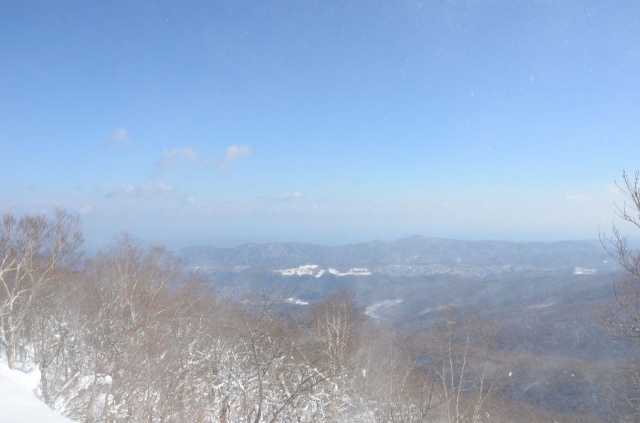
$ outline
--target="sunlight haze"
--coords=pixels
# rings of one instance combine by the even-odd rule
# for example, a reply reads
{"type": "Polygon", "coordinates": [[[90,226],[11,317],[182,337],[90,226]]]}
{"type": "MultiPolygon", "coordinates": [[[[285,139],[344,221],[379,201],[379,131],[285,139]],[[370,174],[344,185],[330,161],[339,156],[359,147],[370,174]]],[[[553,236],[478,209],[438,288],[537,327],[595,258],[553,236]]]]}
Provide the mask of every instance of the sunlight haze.
{"type": "Polygon", "coordinates": [[[615,185],[623,173],[638,171],[640,106],[640,3],[588,1],[338,1],[304,2],[195,1],[179,2],[72,1],[25,1],[5,3],[0,19],[0,139],[3,161],[0,184],[0,213],[45,213],[58,206],[82,214],[86,243],[99,247],[121,231],[174,247],[200,243],[229,246],[251,241],[300,241],[334,244],[421,235],[464,239],[553,240],[598,238],[598,228],[611,227],[615,202],[623,201],[615,185]]]}

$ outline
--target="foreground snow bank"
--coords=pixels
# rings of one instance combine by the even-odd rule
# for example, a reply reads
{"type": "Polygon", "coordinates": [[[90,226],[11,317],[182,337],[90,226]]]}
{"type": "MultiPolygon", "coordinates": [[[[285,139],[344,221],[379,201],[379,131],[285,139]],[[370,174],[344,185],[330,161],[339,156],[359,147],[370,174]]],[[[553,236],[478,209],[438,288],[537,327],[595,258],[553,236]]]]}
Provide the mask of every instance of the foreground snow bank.
{"type": "Polygon", "coordinates": [[[40,381],[40,371],[36,368],[27,373],[9,369],[6,363],[0,362],[0,421],[4,423],[72,423],[72,421],[65,417],[57,414],[34,396],[32,392],[40,381]]]}
{"type": "Polygon", "coordinates": [[[10,369],[6,363],[0,362],[0,375],[5,376],[16,384],[16,386],[20,386],[29,391],[33,391],[38,385],[40,381],[41,375],[38,367],[34,367],[26,373],[18,370],[14,370],[10,369]]]}

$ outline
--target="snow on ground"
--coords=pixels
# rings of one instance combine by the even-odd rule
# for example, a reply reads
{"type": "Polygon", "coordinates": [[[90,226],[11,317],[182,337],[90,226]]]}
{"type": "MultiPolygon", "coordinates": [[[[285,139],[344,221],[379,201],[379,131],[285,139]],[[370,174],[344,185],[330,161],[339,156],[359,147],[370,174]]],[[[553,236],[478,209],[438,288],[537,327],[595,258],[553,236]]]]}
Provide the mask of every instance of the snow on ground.
{"type": "Polygon", "coordinates": [[[551,307],[557,303],[557,300],[550,300],[550,301],[539,303],[534,304],[527,307],[525,308],[530,309],[538,309],[551,307]]]}
{"type": "Polygon", "coordinates": [[[304,265],[288,269],[276,270],[276,272],[284,276],[313,276],[317,278],[322,277],[325,273],[329,273],[335,276],[346,276],[350,275],[361,276],[365,276],[372,275],[368,268],[352,268],[346,272],[341,272],[338,270],[331,268],[325,270],[314,264],[310,264],[308,265],[304,265]]]}
{"type": "Polygon", "coordinates": [[[597,269],[592,269],[579,267],[575,267],[573,273],[575,275],[591,275],[597,272],[597,269]]]}
{"type": "Polygon", "coordinates": [[[345,276],[349,275],[362,276],[367,276],[371,274],[371,273],[368,269],[364,268],[353,268],[346,272],[339,272],[338,270],[330,268],[328,271],[330,273],[337,276],[345,276]]]}
{"type": "Polygon", "coordinates": [[[291,297],[284,300],[288,303],[298,305],[308,305],[309,303],[309,302],[292,297],[291,297]]]}
{"type": "Polygon", "coordinates": [[[298,276],[309,275],[319,277],[318,274],[321,270],[318,265],[312,264],[310,265],[304,265],[293,268],[280,270],[275,271],[284,276],[298,276]]]}
{"type": "Polygon", "coordinates": [[[27,373],[9,369],[6,363],[0,363],[0,422],[5,423],[72,423],[72,421],[65,417],[57,414],[34,396],[33,391],[37,385],[40,379],[40,373],[37,367],[27,373]]]}
{"type": "Polygon", "coordinates": [[[403,302],[403,300],[384,300],[386,301],[379,302],[369,306],[365,310],[365,314],[371,317],[376,318],[380,317],[376,313],[377,310],[382,308],[383,309],[389,308],[403,302]]]}

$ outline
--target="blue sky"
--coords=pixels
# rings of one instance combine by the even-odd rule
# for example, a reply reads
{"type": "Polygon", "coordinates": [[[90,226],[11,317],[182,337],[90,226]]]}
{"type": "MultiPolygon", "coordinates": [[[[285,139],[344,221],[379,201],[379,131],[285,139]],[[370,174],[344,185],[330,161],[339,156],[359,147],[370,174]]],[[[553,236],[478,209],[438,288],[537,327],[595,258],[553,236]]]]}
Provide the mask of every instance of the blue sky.
{"type": "Polygon", "coordinates": [[[467,239],[553,240],[597,238],[598,228],[609,227],[614,217],[613,201],[622,201],[613,184],[625,169],[632,173],[640,168],[640,3],[633,1],[557,0],[309,1],[26,1],[4,3],[0,17],[0,141],[3,163],[0,173],[0,213],[46,213],[57,205],[82,214],[88,244],[101,245],[123,230],[146,240],[176,247],[196,243],[235,245],[250,241],[303,241],[331,244],[403,237],[414,234],[467,239]]]}

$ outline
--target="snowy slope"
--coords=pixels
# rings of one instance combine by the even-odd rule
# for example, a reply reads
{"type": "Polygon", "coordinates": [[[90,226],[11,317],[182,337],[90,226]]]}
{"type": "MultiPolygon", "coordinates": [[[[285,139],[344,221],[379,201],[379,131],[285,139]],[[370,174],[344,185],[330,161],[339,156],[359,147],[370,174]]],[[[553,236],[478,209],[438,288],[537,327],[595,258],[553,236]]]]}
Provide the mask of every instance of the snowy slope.
{"type": "Polygon", "coordinates": [[[27,373],[9,369],[5,363],[0,363],[0,423],[73,423],[67,418],[57,414],[34,396],[32,391],[38,383],[40,376],[39,371],[27,373]]]}
{"type": "Polygon", "coordinates": [[[352,268],[346,272],[341,272],[333,268],[323,269],[319,266],[314,264],[304,265],[293,268],[278,270],[274,271],[284,276],[313,276],[317,278],[321,277],[326,273],[328,273],[338,277],[354,275],[355,276],[368,276],[372,273],[366,268],[352,268]]]}

